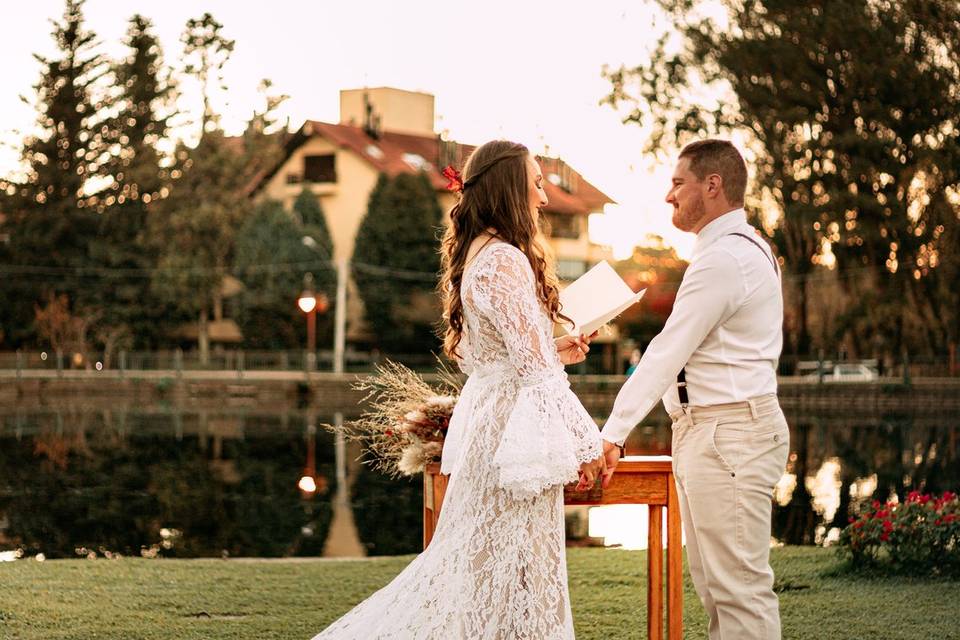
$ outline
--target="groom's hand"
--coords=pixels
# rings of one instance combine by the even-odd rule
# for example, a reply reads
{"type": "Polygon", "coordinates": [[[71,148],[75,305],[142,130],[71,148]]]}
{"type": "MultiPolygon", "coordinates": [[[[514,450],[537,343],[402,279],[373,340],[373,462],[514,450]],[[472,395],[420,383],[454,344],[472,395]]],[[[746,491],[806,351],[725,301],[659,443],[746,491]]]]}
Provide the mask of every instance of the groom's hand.
{"type": "Polygon", "coordinates": [[[602,487],[607,488],[612,480],[613,473],[620,459],[620,446],[608,441],[603,440],[603,446],[605,465],[605,469],[603,474],[602,487]]]}

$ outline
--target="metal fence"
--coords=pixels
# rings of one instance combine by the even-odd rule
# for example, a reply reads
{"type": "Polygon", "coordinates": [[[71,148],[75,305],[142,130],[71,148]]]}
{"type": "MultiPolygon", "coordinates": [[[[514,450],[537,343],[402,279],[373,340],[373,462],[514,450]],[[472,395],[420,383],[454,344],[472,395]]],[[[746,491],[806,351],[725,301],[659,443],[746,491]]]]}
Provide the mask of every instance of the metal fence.
{"type": "MultiPolygon", "coordinates": [[[[330,372],[334,370],[334,354],[332,350],[319,350],[313,353],[305,350],[212,350],[205,362],[197,350],[168,350],[71,353],[36,350],[21,350],[14,352],[0,352],[0,371],[44,371],[53,372],[82,371],[112,371],[122,374],[127,371],[138,371],[301,372],[307,371],[330,372]]],[[[898,378],[908,382],[912,378],[960,376],[960,364],[947,357],[905,357],[896,361],[868,359],[829,358],[821,355],[800,357],[785,354],[779,361],[779,376],[824,381],[863,381],[898,378]],[[860,366],[861,374],[854,371],[860,366]]],[[[401,363],[418,372],[435,372],[441,365],[456,371],[456,365],[432,353],[397,354],[374,351],[359,351],[347,348],[344,353],[344,371],[354,373],[371,372],[377,364],[390,360],[401,363]]],[[[571,375],[619,375],[626,372],[626,359],[608,360],[592,353],[585,362],[566,368],[571,375]]]]}
{"type": "MultiPolygon", "coordinates": [[[[175,349],[152,351],[121,351],[111,354],[88,352],[83,354],[36,350],[22,350],[14,352],[0,352],[0,370],[31,371],[115,371],[121,373],[128,371],[223,371],[306,371],[333,372],[334,355],[332,350],[320,350],[313,353],[303,350],[274,351],[240,350],[212,351],[206,360],[201,359],[199,352],[175,349]]],[[[417,371],[434,371],[440,364],[434,354],[385,354],[377,352],[361,352],[347,349],[344,354],[344,371],[349,372],[368,372],[374,370],[375,365],[388,359],[401,363],[417,371]]]]}

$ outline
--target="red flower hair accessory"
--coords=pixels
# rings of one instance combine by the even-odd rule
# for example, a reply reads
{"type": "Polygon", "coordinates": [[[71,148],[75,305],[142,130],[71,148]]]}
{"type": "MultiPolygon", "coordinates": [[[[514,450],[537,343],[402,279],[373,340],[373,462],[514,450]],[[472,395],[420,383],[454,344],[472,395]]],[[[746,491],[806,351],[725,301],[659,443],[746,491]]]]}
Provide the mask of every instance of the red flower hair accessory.
{"type": "Polygon", "coordinates": [[[449,181],[446,187],[447,190],[462,193],[464,186],[460,172],[455,169],[452,165],[449,165],[442,170],[442,175],[449,181]]]}

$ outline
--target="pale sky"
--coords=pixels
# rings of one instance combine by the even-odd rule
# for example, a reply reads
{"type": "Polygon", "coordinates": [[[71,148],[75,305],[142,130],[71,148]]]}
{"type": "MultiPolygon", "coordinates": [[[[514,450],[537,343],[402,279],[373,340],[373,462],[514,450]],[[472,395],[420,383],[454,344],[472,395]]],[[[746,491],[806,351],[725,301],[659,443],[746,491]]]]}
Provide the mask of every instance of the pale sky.
{"type": "MultiPolygon", "coordinates": [[[[202,1],[88,0],[85,6],[88,27],[96,32],[106,54],[119,55],[129,17],[138,11],[152,20],[168,63],[177,63],[181,47],[178,40],[187,19],[209,11],[224,25],[225,35],[236,40],[236,50],[226,71],[229,103],[219,105],[227,131],[236,132],[257,104],[256,86],[263,77],[273,80],[275,91],[291,95],[282,112],[296,128],[306,119],[338,122],[339,89],[387,85],[436,95],[437,130],[447,130],[451,138],[474,145],[499,136],[520,141],[536,151],[560,156],[621,205],[620,216],[633,222],[623,232],[641,238],[646,232],[662,235],[686,257],[694,239],[671,228],[669,207],[663,202],[672,168],[642,154],[645,132],[636,125],[622,125],[616,112],[598,104],[610,86],[601,76],[602,65],[636,64],[643,59],[662,19],[656,10],[637,0],[527,2],[495,0],[479,3],[370,0],[363,2],[343,2],[275,0],[267,4],[211,0],[202,1]]],[[[18,156],[10,144],[33,125],[34,111],[18,97],[31,94],[40,69],[31,54],[53,52],[49,20],[63,14],[61,0],[35,0],[17,5],[15,21],[9,21],[0,48],[6,78],[0,96],[0,176],[17,170],[18,156]]]]}

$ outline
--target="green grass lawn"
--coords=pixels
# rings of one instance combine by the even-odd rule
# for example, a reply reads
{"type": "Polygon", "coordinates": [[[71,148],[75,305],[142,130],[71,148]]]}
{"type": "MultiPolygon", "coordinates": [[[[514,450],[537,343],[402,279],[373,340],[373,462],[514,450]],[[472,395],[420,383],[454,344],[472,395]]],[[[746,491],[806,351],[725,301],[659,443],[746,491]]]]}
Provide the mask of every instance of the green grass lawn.
{"type": "MultiPolygon", "coordinates": [[[[275,639],[306,640],[375,589],[387,583],[410,560],[408,556],[356,561],[156,560],[131,559],[107,560],[20,561],[0,564],[0,637],[5,640],[98,639],[148,640],[193,639],[275,639]]],[[[784,639],[803,640],[960,638],[960,581],[833,576],[838,560],[832,550],[796,547],[773,550],[772,560],[780,589],[784,639]]],[[[642,638],[645,627],[645,553],[597,549],[571,549],[568,553],[574,616],[579,640],[642,638]]],[[[701,606],[687,578],[685,589],[685,638],[705,638],[705,623],[701,606]]]]}

